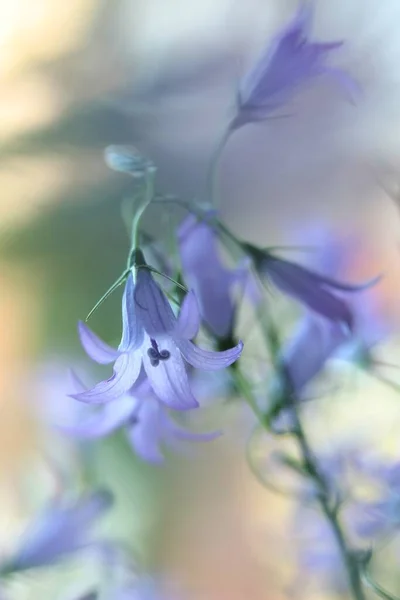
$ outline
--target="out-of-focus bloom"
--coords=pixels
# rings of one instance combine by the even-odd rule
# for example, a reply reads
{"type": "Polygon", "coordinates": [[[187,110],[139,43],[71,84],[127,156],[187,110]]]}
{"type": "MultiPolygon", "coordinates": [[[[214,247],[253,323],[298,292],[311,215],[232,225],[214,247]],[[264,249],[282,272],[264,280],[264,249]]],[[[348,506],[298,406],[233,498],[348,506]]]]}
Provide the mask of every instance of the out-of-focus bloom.
{"type": "Polygon", "coordinates": [[[161,591],[159,582],[157,580],[150,577],[140,577],[138,580],[124,586],[113,592],[112,597],[108,600],[172,600],[170,595],[162,591],[161,591]]]}
{"type": "Polygon", "coordinates": [[[383,466],[379,475],[376,479],[376,483],[383,488],[380,497],[377,501],[369,502],[359,502],[355,508],[353,514],[353,518],[355,529],[360,537],[375,537],[390,534],[395,530],[400,528],[400,463],[395,465],[383,466]]]}
{"type": "MultiPolygon", "coordinates": [[[[81,410],[71,410],[68,419],[64,415],[62,420],[53,419],[53,423],[59,429],[69,435],[82,439],[94,439],[107,436],[120,427],[124,428],[130,443],[136,454],[144,460],[153,463],[161,463],[165,460],[162,451],[163,446],[175,447],[179,441],[211,441],[222,433],[218,431],[210,433],[196,433],[178,426],[154,394],[148,380],[144,380],[113,403],[100,406],[85,406],[81,404],[77,407],[81,410]]],[[[73,373],[75,393],[85,392],[85,387],[73,373]]]]}
{"type": "Polygon", "coordinates": [[[104,158],[108,167],[114,171],[126,173],[136,178],[142,178],[146,173],[153,172],[156,170],[154,163],[140,154],[134,146],[111,145],[106,148],[104,152],[104,158]]]}
{"type": "Polygon", "coordinates": [[[121,342],[117,350],[110,347],[101,340],[83,323],[79,323],[79,332],[82,345],[92,359],[101,364],[114,363],[114,374],[108,379],[101,382],[90,390],[72,396],[79,400],[93,404],[104,403],[124,396],[136,382],[143,367],[152,388],[157,397],[169,407],[179,410],[185,410],[197,407],[198,403],[191,391],[184,361],[196,368],[211,371],[226,368],[238,359],[242,351],[243,346],[242,342],[233,348],[222,352],[216,352],[200,349],[190,341],[197,334],[200,318],[196,298],[191,291],[185,296],[178,319],[174,314],[171,307],[164,294],[147,269],[142,268],[137,271],[137,280],[135,286],[132,274],[129,274],[123,296],[122,309],[123,332],[121,342]]]}
{"type": "Polygon", "coordinates": [[[234,325],[235,315],[237,306],[234,297],[235,285],[250,294],[251,299],[256,303],[260,300],[255,282],[252,278],[248,264],[241,264],[235,269],[228,269],[223,265],[218,250],[218,240],[213,227],[204,221],[200,221],[193,215],[189,215],[183,222],[178,231],[178,236],[183,273],[185,281],[194,292],[198,301],[201,316],[211,331],[220,338],[230,338],[234,325]]]}
{"type": "MultiPolygon", "coordinates": [[[[374,366],[371,351],[376,345],[383,341],[390,331],[390,325],[379,305],[377,297],[378,291],[372,284],[370,289],[366,289],[363,294],[356,294],[346,295],[346,303],[353,316],[353,322],[352,335],[348,337],[347,343],[341,346],[337,356],[344,359],[353,361],[365,367],[374,366]]],[[[360,241],[353,237],[347,238],[341,238],[326,227],[322,226],[316,231],[306,231],[301,237],[300,242],[306,240],[310,244],[310,239],[317,241],[320,251],[315,256],[312,267],[325,272],[335,279],[341,277],[348,266],[354,255],[361,252],[360,241]]]]}
{"type": "Polygon", "coordinates": [[[341,70],[326,64],[327,59],[331,53],[343,45],[343,41],[337,41],[325,43],[318,43],[310,41],[310,35],[312,16],[312,7],[308,5],[302,5],[294,17],[272,41],[263,52],[258,60],[243,79],[239,89],[237,114],[231,124],[230,129],[234,130],[246,124],[265,120],[275,109],[285,104],[295,92],[299,88],[307,84],[311,80],[321,75],[328,75],[332,76],[353,95],[358,91],[357,85],[348,74],[341,70]]]}
{"type": "Polygon", "coordinates": [[[57,500],[36,517],[18,543],[18,548],[12,556],[0,570],[11,571],[19,571],[52,564],[64,557],[89,547],[95,547],[97,542],[91,534],[91,530],[98,520],[112,504],[112,498],[110,492],[104,491],[97,491],[79,499],[73,503],[57,500]]]}
{"type": "Polygon", "coordinates": [[[298,536],[298,561],[300,568],[300,578],[305,577],[303,584],[310,579],[310,573],[314,575],[318,575],[320,581],[322,582],[329,588],[343,593],[346,589],[347,585],[343,561],[336,541],[328,523],[315,511],[300,508],[296,513],[295,526],[295,530],[298,536]]]}
{"type": "Polygon", "coordinates": [[[261,276],[265,276],[280,290],[298,301],[309,309],[333,322],[340,323],[352,330],[354,322],[354,316],[348,301],[349,293],[361,292],[373,286],[380,279],[378,277],[363,284],[349,284],[340,282],[292,262],[275,257],[269,253],[258,250],[250,246],[249,250],[253,257],[255,267],[261,276]]]}
{"type": "Polygon", "coordinates": [[[284,385],[288,391],[294,395],[296,399],[300,399],[305,388],[312,379],[321,372],[329,358],[348,340],[350,334],[339,324],[318,318],[313,315],[308,315],[301,321],[296,333],[283,348],[280,357],[280,370],[284,379],[284,385]]]}

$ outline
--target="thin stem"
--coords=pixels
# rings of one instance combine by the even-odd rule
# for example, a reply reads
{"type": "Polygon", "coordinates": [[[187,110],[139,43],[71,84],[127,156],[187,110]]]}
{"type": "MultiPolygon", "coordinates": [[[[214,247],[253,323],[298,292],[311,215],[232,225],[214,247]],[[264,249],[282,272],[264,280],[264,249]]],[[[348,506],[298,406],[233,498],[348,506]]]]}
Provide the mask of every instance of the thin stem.
{"type": "Polygon", "coordinates": [[[207,191],[210,201],[217,210],[220,204],[220,197],[218,191],[218,171],[220,158],[230,136],[232,132],[230,128],[227,127],[220,138],[214,151],[211,158],[207,182],[207,191]]]}
{"type": "Polygon", "coordinates": [[[138,241],[140,221],[145,211],[153,199],[154,191],[154,185],[155,173],[151,171],[147,173],[143,201],[136,211],[132,220],[131,237],[131,244],[127,262],[127,270],[131,269],[132,265],[132,257],[138,248],[138,241]]]}
{"type": "Polygon", "coordinates": [[[363,579],[368,586],[374,591],[376,595],[385,600],[399,600],[398,597],[393,595],[388,592],[377,583],[373,580],[367,568],[365,567],[362,573],[363,579]]]}
{"type": "Polygon", "coordinates": [[[316,485],[318,492],[318,498],[321,509],[329,524],[334,535],[340,551],[346,571],[350,590],[355,600],[365,600],[365,594],[362,586],[361,575],[358,560],[347,544],[344,532],[338,518],[336,506],[332,506],[329,500],[329,487],[324,477],[321,473],[318,466],[317,460],[312,451],[302,426],[295,400],[291,404],[294,420],[294,425],[293,434],[298,443],[305,469],[316,485]]]}

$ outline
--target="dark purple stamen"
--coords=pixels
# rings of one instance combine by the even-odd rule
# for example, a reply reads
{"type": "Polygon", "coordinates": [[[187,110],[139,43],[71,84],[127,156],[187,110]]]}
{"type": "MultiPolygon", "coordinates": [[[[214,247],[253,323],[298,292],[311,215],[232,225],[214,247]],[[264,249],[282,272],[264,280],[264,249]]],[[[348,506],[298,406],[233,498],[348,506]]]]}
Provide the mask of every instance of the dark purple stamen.
{"type": "Polygon", "coordinates": [[[160,360],[168,360],[170,357],[170,353],[168,350],[164,349],[160,351],[158,347],[157,343],[154,339],[150,338],[151,346],[153,346],[146,351],[150,359],[150,364],[154,367],[158,366],[160,360]]]}

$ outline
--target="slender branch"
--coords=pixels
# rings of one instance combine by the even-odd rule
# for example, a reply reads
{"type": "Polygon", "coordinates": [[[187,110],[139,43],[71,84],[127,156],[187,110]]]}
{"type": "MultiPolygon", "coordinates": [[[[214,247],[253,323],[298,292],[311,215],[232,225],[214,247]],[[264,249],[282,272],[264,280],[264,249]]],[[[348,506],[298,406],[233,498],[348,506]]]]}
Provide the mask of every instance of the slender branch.
{"type": "Polygon", "coordinates": [[[329,486],[319,468],[317,460],[309,444],[300,419],[295,401],[291,401],[291,407],[294,419],[294,423],[293,434],[297,441],[305,468],[316,485],[318,492],[318,500],[322,511],[331,528],[339,548],[347,574],[349,587],[353,597],[356,600],[365,600],[365,596],[362,583],[359,563],[356,556],[348,546],[344,532],[338,518],[337,507],[331,505],[329,495],[329,486]]]}
{"type": "Polygon", "coordinates": [[[220,205],[220,197],[218,191],[218,171],[220,158],[230,136],[232,132],[228,126],[224,131],[216,146],[211,158],[208,174],[207,183],[207,191],[210,201],[217,210],[220,205]]]}

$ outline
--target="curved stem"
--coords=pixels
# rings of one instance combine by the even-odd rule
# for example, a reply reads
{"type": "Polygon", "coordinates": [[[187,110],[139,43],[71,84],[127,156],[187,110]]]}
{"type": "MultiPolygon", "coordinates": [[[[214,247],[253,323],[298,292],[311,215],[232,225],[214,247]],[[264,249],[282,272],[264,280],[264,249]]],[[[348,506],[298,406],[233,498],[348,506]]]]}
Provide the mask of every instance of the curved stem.
{"type": "Polygon", "coordinates": [[[376,595],[385,600],[399,600],[398,597],[393,595],[388,592],[377,583],[373,580],[367,568],[364,568],[362,574],[364,580],[366,584],[374,591],[376,595]]]}
{"type": "Polygon", "coordinates": [[[223,133],[219,140],[213,153],[211,159],[208,173],[207,184],[207,191],[210,201],[218,211],[220,204],[220,199],[218,191],[218,174],[219,162],[223,151],[232,132],[229,126],[223,133]]]}
{"type": "Polygon", "coordinates": [[[140,222],[143,215],[153,198],[154,192],[154,173],[149,171],[146,177],[145,189],[142,203],[138,207],[133,217],[131,231],[131,243],[127,261],[127,270],[130,270],[132,266],[132,257],[138,248],[138,241],[140,222]]]}

